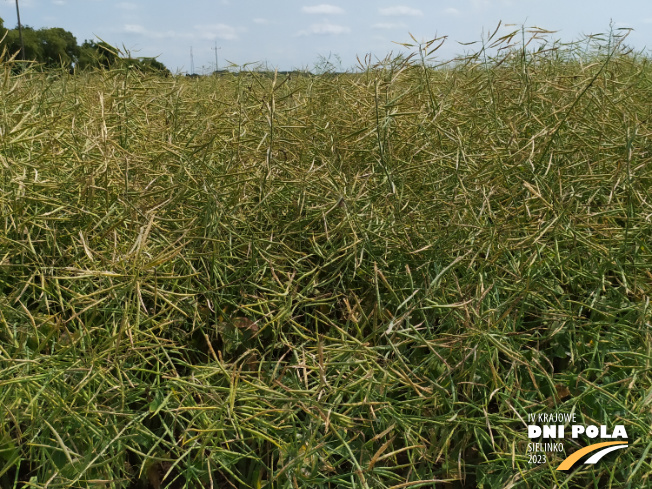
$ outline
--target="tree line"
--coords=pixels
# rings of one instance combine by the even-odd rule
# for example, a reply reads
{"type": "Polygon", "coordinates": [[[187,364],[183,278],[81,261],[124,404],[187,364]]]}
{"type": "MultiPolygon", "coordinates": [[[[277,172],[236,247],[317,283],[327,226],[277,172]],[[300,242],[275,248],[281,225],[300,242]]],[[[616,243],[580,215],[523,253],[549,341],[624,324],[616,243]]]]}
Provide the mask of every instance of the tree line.
{"type": "MultiPolygon", "coordinates": [[[[22,33],[24,52],[24,59],[35,62],[38,66],[46,69],[61,68],[71,70],[86,70],[100,68],[109,68],[128,65],[144,71],[155,72],[169,74],[169,70],[158,59],[145,57],[133,58],[129,55],[125,56],[116,48],[103,41],[85,40],[80,46],[72,33],[60,27],[35,29],[29,26],[22,25],[22,33]]],[[[0,17],[0,52],[6,49],[8,56],[17,55],[17,59],[21,59],[20,53],[21,47],[20,36],[18,27],[11,29],[4,28],[4,21],[0,17]]]]}

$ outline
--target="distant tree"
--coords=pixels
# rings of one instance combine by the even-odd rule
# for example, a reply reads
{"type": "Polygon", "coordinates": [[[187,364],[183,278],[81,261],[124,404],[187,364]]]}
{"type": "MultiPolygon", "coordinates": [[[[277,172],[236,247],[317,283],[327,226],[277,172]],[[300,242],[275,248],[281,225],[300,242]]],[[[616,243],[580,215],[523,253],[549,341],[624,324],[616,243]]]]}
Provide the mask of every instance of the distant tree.
{"type": "Polygon", "coordinates": [[[4,38],[7,33],[7,29],[4,28],[4,21],[0,16],[0,43],[1,41],[0,48],[0,56],[2,53],[3,47],[5,46],[5,42],[2,42],[4,38]]]}
{"type": "Polygon", "coordinates": [[[40,39],[43,51],[43,57],[41,61],[48,67],[55,67],[64,66],[69,68],[78,60],[80,53],[80,48],[77,44],[77,40],[72,33],[61,28],[51,28],[47,29],[41,29],[37,32],[40,39]]]}
{"type": "Polygon", "coordinates": [[[96,45],[93,41],[85,40],[80,48],[80,52],[76,68],[82,69],[86,69],[95,67],[99,67],[99,62],[97,54],[97,50],[96,45]]]}
{"type": "MultiPolygon", "coordinates": [[[[140,58],[122,57],[118,49],[103,41],[85,40],[80,47],[75,37],[72,33],[62,28],[44,28],[36,30],[28,26],[22,26],[25,59],[38,62],[41,67],[48,68],[57,68],[62,67],[80,69],[94,69],[101,68],[108,69],[120,66],[131,66],[143,72],[165,74],[167,77],[170,73],[163,63],[154,58],[146,57],[140,58]]],[[[0,54],[5,47],[10,57],[18,54],[21,48],[19,29],[4,29],[4,20],[0,17],[0,54]]]]}
{"type": "Polygon", "coordinates": [[[131,63],[141,71],[143,72],[158,73],[167,76],[171,74],[164,64],[159,61],[155,58],[147,57],[133,59],[132,58],[125,60],[131,63]]]}
{"type": "MultiPolygon", "coordinates": [[[[31,27],[23,25],[22,30],[25,53],[25,60],[34,60],[39,62],[43,62],[43,47],[39,37],[38,32],[31,27]]],[[[20,52],[21,47],[20,42],[20,34],[17,28],[8,31],[3,44],[7,49],[10,55],[20,52]]]]}
{"type": "MultiPolygon", "coordinates": [[[[69,67],[78,60],[79,48],[75,37],[70,32],[60,28],[47,28],[36,30],[28,26],[22,26],[25,55],[25,59],[35,61],[50,69],[62,66],[69,67]]],[[[20,52],[20,34],[17,28],[8,30],[2,29],[0,39],[5,38],[1,45],[6,48],[10,56],[20,52]]]]}
{"type": "Polygon", "coordinates": [[[4,41],[4,39],[8,31],[4,26],[4,21],[0,16],[0,57],[3,53],[3,49],[5,49],[6,45],[4,41]]]}
{"type": "Polygon", "coordinates": [[[138,70],[145,73],[158,73],[168,76],[170,73],[163,63],[154,58],[149,57],[135,58],[130,57],[120,58],[120,50],[103,41],[97,43],[91,40],[85,40],[81,47],[77,65],[78,69],[92,69],[101,68],[108,69],[123,66],[127,66],[138,70]]]}
{"type": "Polygon", "coordinates": [[[85,40],[81,47],[77,67],[83,69],[104,68],[108,69],[115,65],[120,59],[118,49],[103,41],[97,43],[92,40],[85,40]]]}

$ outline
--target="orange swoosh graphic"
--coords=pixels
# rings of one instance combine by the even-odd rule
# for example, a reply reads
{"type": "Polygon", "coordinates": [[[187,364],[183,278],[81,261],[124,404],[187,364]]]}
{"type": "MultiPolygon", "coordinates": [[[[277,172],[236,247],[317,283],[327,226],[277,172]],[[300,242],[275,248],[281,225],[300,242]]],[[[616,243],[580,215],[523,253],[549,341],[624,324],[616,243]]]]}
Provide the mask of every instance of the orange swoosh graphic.
{"type": "Polygon", "coordinates": [[[564,460],[557,468],[556,470],[567,470],[571,468],[577,461],[585,455],[601,448],[610,446],[615,445],[622,445],[627,444],[627,442],[619,441],[615,441],[613,442],[604,442],[590,445],[579,450],[575,452],[564,460]]]}

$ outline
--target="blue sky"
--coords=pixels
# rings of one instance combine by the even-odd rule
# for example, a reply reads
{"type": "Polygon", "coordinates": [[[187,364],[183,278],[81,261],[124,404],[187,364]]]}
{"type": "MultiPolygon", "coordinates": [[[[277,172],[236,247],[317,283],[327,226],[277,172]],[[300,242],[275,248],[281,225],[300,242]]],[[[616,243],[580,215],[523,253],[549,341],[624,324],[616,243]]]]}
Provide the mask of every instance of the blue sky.
{"type": "MultiPolygon", "coordinates": [[[[313,68],[321,57],[339,56],[343,70],[356,65],[356,55],[363,59],[367,52],[380,59],[391,52],[408,52],[396,43],[410,41],[409,33],[424,41],[439,35],[449,36],[440,53],[443,59],[471,49],[457,43],[481,40],[483,33],[494,29],[499,22],[538,27],[560,31],[554,36],[563,40],[573,40],[583,35],[608,31],[611,20],[618,27],[634,28],[627,43],[639,49],[652,48],[652,4],[649,0],[613,1],[598,0],[590,1],[472,0],[410,1],[330,0],[322,1],[290,0],[186,0],[182,2],[162,0],[19,0],[22,23],[35,27],[62,27],[72,32],[79,41],[99,38],[130,51],[133,56],[155,56],[173,71],[189,71],[191,45],[196,72],[213,70],[216,45],[220,69],[227,65],[227,60],[237,64],[260,62],[277,69],[313,68]]],[[[16,24],[15,0],[0,0],[0,14],[9,28],[16,24]]],[[[516,27],[503,27],[504,33],[516,27]]]]}

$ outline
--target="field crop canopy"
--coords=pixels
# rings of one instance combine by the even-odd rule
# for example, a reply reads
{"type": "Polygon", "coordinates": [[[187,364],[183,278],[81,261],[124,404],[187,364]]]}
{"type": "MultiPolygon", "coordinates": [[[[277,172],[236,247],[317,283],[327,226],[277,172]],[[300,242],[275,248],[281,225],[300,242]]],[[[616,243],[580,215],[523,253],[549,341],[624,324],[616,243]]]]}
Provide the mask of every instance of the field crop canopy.
{"type": "Polygon", "coordinates": [[[412,54],[362,62],[358,70],[280,73],[244,70],[194,78],[143,73],[131,65],[74,74],[30,68],[5,53],[0,66],[0,484],[4,488],[408,488],[437,488],[644,487],[650,484],[652,240],[652,66],[647,56],[628,49],[622,30],[564,45],[536,28],[466,47],[474,52],[447,62],[437,59],[438,40],[406,47],[412,54]],[[554,470],[569,453],[552,455],[545,465],[528,463],[526,414],[572,411],[585,425],[624,425],[629,447],[567,474],[554,470]]]}

